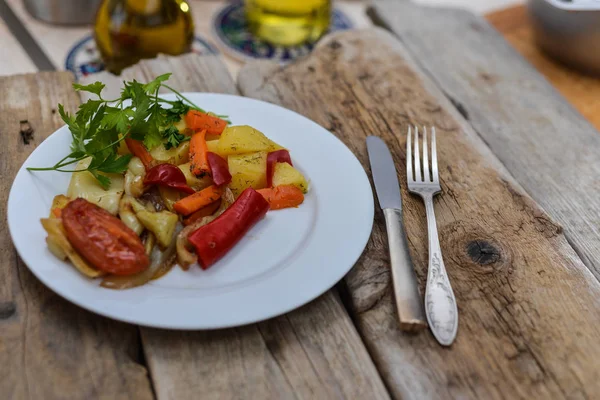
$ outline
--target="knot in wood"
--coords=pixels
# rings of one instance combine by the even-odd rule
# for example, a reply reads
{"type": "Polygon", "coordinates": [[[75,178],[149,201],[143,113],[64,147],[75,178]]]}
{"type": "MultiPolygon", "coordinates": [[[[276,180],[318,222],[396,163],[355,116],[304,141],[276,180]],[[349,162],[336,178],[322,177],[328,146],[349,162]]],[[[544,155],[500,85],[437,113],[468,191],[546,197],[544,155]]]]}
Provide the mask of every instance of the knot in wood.
{"type": "Polygon", "coordinates": [[[0,320],[3,319],[7,319],[16,313],[16,305],[14,302],[10,301],[8,302],[0,302],[0,320]]]}
{"type": "Polygon", "coordinates": [[[497,248],[487,241],[483,240],[472,240],[467,245],[467,252],[472,261],[481,265],[488,265],[496,263],[501,260],[501,252],[497,248]]]}
{"type": "Polygon", "coordinates": [[[342,47],[342,45],[339,41],[335,40],[333,40],[329,43],[329,47],[334,50],[336,50],[342,47]]]}
{"type": "Polygon", "coordinates": [[[498,239],[496,234],[492,235],[478,224],[463,220],[459,220],[449,224],[440,231],[440,239],[447,268],[454,272],[453,288],[457,282],[457,291],[461,280],[466,291],[473,286],[473,279],[489,279],[489,274],[502,274],[509,273],[512,269],[513,256],[511,246],[506,246],[498,239]]]}
{"type": "Polygon", "coordinates": [[[20,134],[24,144],[27,145],[33,140],[33,137],[34,131],[30,124],[27,120],[21,120],[20,123],[20,134]]]}

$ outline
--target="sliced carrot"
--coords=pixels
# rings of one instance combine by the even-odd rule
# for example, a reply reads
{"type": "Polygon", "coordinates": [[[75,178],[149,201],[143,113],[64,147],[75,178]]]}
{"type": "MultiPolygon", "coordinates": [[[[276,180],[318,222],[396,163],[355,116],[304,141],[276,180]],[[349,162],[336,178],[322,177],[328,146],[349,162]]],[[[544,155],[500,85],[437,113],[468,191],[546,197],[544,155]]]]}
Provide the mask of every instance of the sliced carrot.
{"type": "Polygon", "coordinates": [[[180,214],[185,215],[189,215],[214,202],[220,198],[222,193],[221,189],[214,185],[213,185],[184,198],[176,202],[172,207],[180,214]]]}
{"type": "Polygon", "coordinates": [[[203,207],[197,211],[193,213],[188,217],[183,220],[183,224],[187,226],[188,225],[200,219],[210,215],[214,214],[216,210],[220,207],[221,203],[221,199],[220,199],[208,205],[203,207]]]}
{"type": "Polygon", "coordinates": [[[62,213],[62,209],[58,207],[57,207],[53,209],[52,208],[52,212],[56,218],[61,218],[62,213]]]}
{"type": "Polygon", "coordinates": [[[300,189],[292,185],[282,185],[270,188],[261,189],[257,191],[269,202],[270,210],[274,210],[292,207],[296,207],[303,203],[304,199],[304,195],[300,189]]]}
{"type": "Polygon", "coordinates": [[[143,143],[139,141],[130,138],[126,138],[125,141],[128,148],[130,152],[141,160],[144,166],[147,170],[151,168],[154,160],[152,156],[145,147],[143,143]]]}
{"type": "Polygon", "coordinates": [[[197,176],[203,176],[210,171],[207,155],[208,149],[205,138],[206,134],[206,130],[202,130],[202,131],[195,133],[192,137],[190,141],[189,157],[191,161],[191,165],[190,168],[192,173],[197,176]]]}
{"type": "Polygon", "coordinates": [[[195,110],[191,110],[185,115],[185,120],[187,127],[196,131],[206,130],[208,134],[216,135],[220,135],[224,130],[227,125],[227,122],[217,117],[195,110]]]}

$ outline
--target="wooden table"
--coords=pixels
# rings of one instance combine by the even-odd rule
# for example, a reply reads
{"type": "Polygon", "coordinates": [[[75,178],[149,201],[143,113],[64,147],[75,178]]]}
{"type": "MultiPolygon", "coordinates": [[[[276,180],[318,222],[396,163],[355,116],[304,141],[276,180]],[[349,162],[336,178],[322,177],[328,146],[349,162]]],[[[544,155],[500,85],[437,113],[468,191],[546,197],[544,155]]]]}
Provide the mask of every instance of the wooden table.
{"type": "MultiPolygon", "coordinates": [[[[306,115],[341,138],[369,171],[364,138],[373,134],[384,137],[397,160],[400,182],[404,182],[405,134],[408,124],[436,125],[439,134],[438,145],[443,193],[435,205],[446,265],[455,291],[460,315],[459,335],[450,349],[440,347],[428,331],[413,336],[399,331],[393,306],[384,226],[381,212],[377,212],[372,236],[362,257],[338,286],[304,307],[268,321],[234,329],[200,332],[181,332],[138,327],[103,318],[76,307],[46,289],[20,261],[11,244],[5,220],[0,223],[0,391],[8,399],[34,398],[250,399],[325,398],[355,399],[492,398],[595,398],[600,392],[600,232],[600,184],[600,134],[527,62],[520,57],[485,20],[468,12],[423,8],[409,2],[377,1],[369,14],[393,33],[377,28],[331,35],[308,57],[286,67],[254,62],[243,67],[234,81],[218,56],[190,55],[146,61],[125,72],[123,77],[144,80],[166,71],[174,71],[173,86],[181,90],[235,93],[276,103],[306,115]]],[[[5,215],[6,200],[13,176],[31,151],[62,123],[54,108],[59,101],[73,112],[81,101],[71,89],[72,76],[65,72],[50,72],[0,78],[0,214],[5,215]],[[21,121],[27,121],[35,132],[27,145],[19,133],[21,121]]],[[[428,266],[424,205],[403,189],[404,218],[421,290],[428,266]]],[[[118,81],[105,75],[97,77],[114,86],[118,81]]]]}

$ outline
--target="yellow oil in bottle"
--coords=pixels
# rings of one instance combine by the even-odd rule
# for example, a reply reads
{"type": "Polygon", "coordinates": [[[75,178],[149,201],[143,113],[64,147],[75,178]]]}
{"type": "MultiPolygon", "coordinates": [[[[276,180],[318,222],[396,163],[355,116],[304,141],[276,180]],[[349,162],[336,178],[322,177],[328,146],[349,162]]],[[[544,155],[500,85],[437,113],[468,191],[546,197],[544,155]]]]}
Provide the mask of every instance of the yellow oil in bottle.
{"type": "Polygon", "coordinates": [[[194,27],[189,5],[185,0],[104,0],[101,4],[97,13],[94,31],[96,43],[108,71],[118,74],[126,67],[135,64],[141,59],[154,57],[160,53],[176,55],[190,51],[193,39],[194,27]]]}
{"type": "Polygon", "coordinates": [[[259,38],[272,44],[288,46],[308,42],[313,42],[319,39],[329,28],[331,13],[331,0],[246,0],[245,4],[246,10],[246,16],[250,31],[259,38]]]}

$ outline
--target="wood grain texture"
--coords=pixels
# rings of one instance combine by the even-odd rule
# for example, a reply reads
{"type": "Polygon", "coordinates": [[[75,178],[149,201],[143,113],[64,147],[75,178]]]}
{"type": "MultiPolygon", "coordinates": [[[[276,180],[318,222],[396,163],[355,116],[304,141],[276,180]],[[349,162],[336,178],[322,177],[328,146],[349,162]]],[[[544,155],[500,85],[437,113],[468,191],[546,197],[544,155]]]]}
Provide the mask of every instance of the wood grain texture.
{"type": "MultiPolygon", "coordinates": [[[[383,218],[378,211],[373,233],[365,253],[345,280],[353,317],[393,397],[407,399],[436,398],[591,398],[600,391],[600,376],[596,364],[600,353],[600,284],[577,256],[555,223],[529,198],[437,87],[420,71],[404,46],[388,33],[380,29],[335,34],[324,40],[308,58],[286,67],[257,63],[240,71],[238,85],[243,94],[283,105],[309,117],[329,130],[346,143],[368,170],[365,138],[369,135],[381,136],[388,143],[397,162],[400,182],[405,183],[405,134],[409,123],[437,126],[442,195],[436,199],[435,205],[444,259],[457,299],[460,314],[457,340],[449,350],[439,346],[429,332],[414,336],[399,332],[391,299],[390,277],[383,218]]],[[[421,283],[425,282],[427,255],[426,222],[422,200],[408,195],[403,184],[404,219],[417,274],[421,283]]]]}
{"type": "Polygon", "coordinates": [[[394,32],[470,123],[515,178],[536,201],[559,223],[564,227],[566,236],[584,262],[599,279],[600,275],[600,188],[597,178],[600,174],[600,134],[565,99],[492,28],[482,18],[461,10],[423,8],[410,3],[385,1],[376,3],[375,12],[394,32]]]}
{"type": "Polygon", "coordinates": [[[143,333],[145,350],[158,397],[172,399],[201,397],[208,399],[330,399],[367,398],[372,399],[389,398],[377,372],[335,292],[329,291],[314,302],[286,315],[258,324],[233,329],[199,332],[174,332],[144,329],[143,333]]]}
{"type": "Polygon", "coordinates": [[[562,64],[547,56],[535,43],[533,31],[525,6],[519,5],[485,15],[488,22],[498,30],[511,45],[537,69],[540,73],[544,75],[561,94],[584,116],[594,125],[596,129],[600,129],[600,78],[587,75],[562,64]]]}
{"type": "Polygon", "coordinates": [[[29,154],[50,134],[63,124],[56,110],[57,103],[63,103],[66,109],[73,112],[79,104],[79,99],[71,89],[72,77],[70,73],[42,73],[0,78],[0,177],[0,297],[0,397],[7,399],[84,399],[96,398],[117,399],[149,399],[153,397],[146,369],[140,363],[141,348],[137,328],[91,314],[63,300],[40,283],[29,271],[19,258],[10,240],[6,219],[6,206],[9,190],[16,173],[29,154]]]}
{"type": "MultiPolygon", "coordinates": [[[[308,305],[286,315],[262,323],[235,329],[201,332],[178,332],[141,328],[145,354],[151,373],[158,399],[181,399],[199,397],[206,399],[220,399],[355,398],[384,399],[389,397],[381,379],[365,347],[335,291],[330,291],[308,305]]],[[[204,91],[236,94],[235,84],[218,58],[213,56],[186,55],[179,57],[166,57],[145,61],[123,73],[120,79],[101,75],[105,83],[118,86],[121,79],[135,78],[141,81],[147,81],[162,73],[174,72],[168,84],[180,91],[204,91]]],[[[88,81],[96,79],[93,75],[88,81]]]]}

